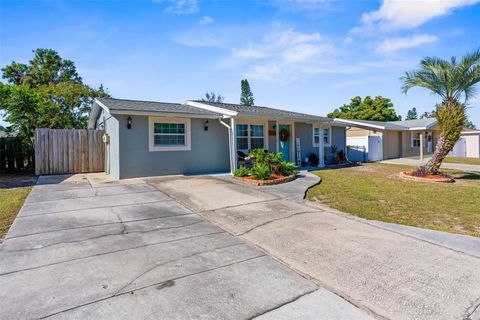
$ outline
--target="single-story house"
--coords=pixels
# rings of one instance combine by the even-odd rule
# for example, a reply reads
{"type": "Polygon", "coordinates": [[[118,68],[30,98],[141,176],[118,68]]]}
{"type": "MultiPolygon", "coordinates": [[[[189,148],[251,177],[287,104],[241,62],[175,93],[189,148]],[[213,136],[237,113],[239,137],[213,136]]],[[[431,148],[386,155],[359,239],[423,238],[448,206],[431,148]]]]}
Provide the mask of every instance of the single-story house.
{"type": "Polygon", "coordinates": [[[467,129],[465,128],[462,132],[460,138],[455,145],[450,155],[454,157],[463,157],[480,158],[480,131],[478,130],[467,129]]]}
{"type": "Polygon", "coordinates": [[[436,118],[421,119],[385,122],[350,119],[335,119],[335,123],[349,126],[346,130],[347,136],[348,155],[350,160],[361,161],[376,161],[404,157],[413,157],[417,156],[423,159],[425,155],[433,153],[439,136],[439,132],[436,118]],[[358,151],[363,149],[363,153],[358,151]]]}
{"type": "Polygon", "coordinates": [[[337,150],[346,150],[346,141],[345,126],[328,118],[266,107],[196,101],[188,101],[184,104],[104,98],[95,99],[89,119],[88,128],[104,130],[106,172],[118,179],[163,175],[232,172],[238,167],[237,151],[246,151],[257,148],[263,148],[275,152],[282,152],[285,160],[299,164],[313,152],[319,157],[319,167],[334,160],[330,146],[336,146],[337,150]]]}

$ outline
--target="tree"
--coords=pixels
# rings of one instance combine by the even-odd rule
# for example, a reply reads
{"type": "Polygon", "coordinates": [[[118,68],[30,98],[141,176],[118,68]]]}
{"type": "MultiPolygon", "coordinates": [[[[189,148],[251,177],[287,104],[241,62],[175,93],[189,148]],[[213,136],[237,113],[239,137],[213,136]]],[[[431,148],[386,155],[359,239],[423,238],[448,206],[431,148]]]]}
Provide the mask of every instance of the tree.
{"type": "Polygon", "coordinates": [[[427,57],[422,59],[418,69],[407,73],[400,79],[403,81],[402,92],[407,93],[412,87],[420,87],[428,90],[442,98],[442,103],[436,108],[435,115],[441,132],[433,156],[425,165],[420,167],[416,170],[416,174],[421,175],[425,175],[438,174],[442,161],[453,148],[455,144],[460,137],[461,132],[466,122],[465,106],[469,99],[474,96],[475,90],[475,86],[480,80],[480,49],[477,50],[462,57],[459,62],[454,56],[449,61],[435,57],[427,57]]]}
{"type": "Polygon", "coordinates": [[[213,92],[206,92],[205,95],[205,97],[200,99],[202,101],[208,102],[221,103],[224,101],[224,97],[221,95],[217,95],[213,92]]]}
{"type": "Polygon", "coordinates": [[[418,116],[417,111],[415,107],[414,107],[410,110],[408,110],[406,118],[406,120],[411,120],[418,119],[418,116]]]}
{"type": "Polygon", "coordinates": [[[35,56],[26,64],[14,62],[2,69],[2,76],[7,81],[6,85],[0,81],[0,110],[4,110],[4,118],[18,134],[26,146],[32,147],[35,129],[40,127],[55,128],[85,128],[88,120],[88,115],[94,98],[108,96],[102,85],[97,90],[83,83],[82,79],[78,74],[73,62],[61,58],[56,51],[49,49],[38,49],[33,51],[35,56]]]}
{"type": "Polygon", "coordinates": [[[466,121],[464,125],[464,127],[475,130],[477,129],[475,124],[471,121],[467,120],[466,121]]]}
{"type": "Polygon", "coordinates": [[[434,118],[435,116],[435,111],[430,111],[432,112],[424,112],[420,117],[420,119],[429,118],[434,118]]]}
{"type": "Polygon", "coordinates": [[[362,100],[363,99],[358,96],[351,99],[351,102],[347,105],[345,104],[335,110],[327,115],[330,118],[355,119],[363,120],[386,121],[394,121],[401,120],[401,116],[397,115],[393,107],[393,104],[390,99],[378,96],[373,99],[369,96],[362,100]]]}
{"type": "Polygon", "coordinates": [[[253,106],[254,104],[254,99],[252,91],[251,91],[249,83],[247,79],[243,79],[245,80],[241,80],[241,91],[240,104],[246,106],[253,106]]]}

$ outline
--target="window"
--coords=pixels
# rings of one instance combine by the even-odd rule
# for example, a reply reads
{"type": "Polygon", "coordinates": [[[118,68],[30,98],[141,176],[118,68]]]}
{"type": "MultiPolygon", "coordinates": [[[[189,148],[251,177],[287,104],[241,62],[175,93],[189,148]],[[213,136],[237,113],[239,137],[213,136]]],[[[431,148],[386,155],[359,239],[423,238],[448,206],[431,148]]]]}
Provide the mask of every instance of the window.
{"type": "MultiPolygon", "coordinates": [[[[331,128],[323,128],[323,141],[325,146],[329,146],[331,137],[330,139],[331,128]]],[[[313,145],[317,147],[319,146],[320,142],[320,128],[313,128],[313,145]]]]}
{"type": "Polygon", "coordinates": [[[324,128],[323,131],[323,136],[324,144],[326,145],[330,145],[330,128],[324,128]]]}
{"type": "Polygon", "coordinates": [[[149,120],[149,132],[150,130],[149,139],[150,145],[149,147],[150,151],[186,151],[190,150],[190,119],[186,118],[172,118],[150,117],[149,120]]]}
{"type": "Polygon", "coordinates": [[[242,150],[246,151],[251,149],[264,148],[265,146],[264,125],[254,124],[236,124],[236,134],[237,150],[242,150]]]}
{"type": "Polygon", "coordinates": [[[420,147],[420,133],[411,133],[411,147],[420,147]]]}
{"type": "Polygon", "coordinates": [[[320,129],[318,128],[314,128],[314,145],[318,146],[320,142],[320,129]]]}

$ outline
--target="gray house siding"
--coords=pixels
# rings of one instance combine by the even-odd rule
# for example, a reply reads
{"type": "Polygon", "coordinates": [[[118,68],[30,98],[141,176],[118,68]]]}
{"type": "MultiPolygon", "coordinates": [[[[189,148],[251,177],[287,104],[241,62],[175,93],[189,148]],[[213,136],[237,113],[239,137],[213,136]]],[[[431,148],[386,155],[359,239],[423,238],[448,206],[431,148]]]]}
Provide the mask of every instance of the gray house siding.
{"type": "Polygon", "coordinates": [[[119,129],[120,150],[119,157],[120,166],[119,179],[161,175],[230,172],[229,158],[228,130],[217,121],[210,119],[208,131],[204,130],[205,119],[191,118],[191,151],[149,151],[149,129],[147,116],[132,116],[132,129],[127,129],[127,115],[115,115],[120,124],[119,129]]]}
{"type": "MultiPolygon", "coordinates": [[[[301,146],[301,156],[303,161],[312,153],[319,154],[318,147],[313,147],[313,127],[311,124],[299,123],[295,123],[295,137],[300,138],[301,146]]],[[[331,145],[337,147],[337,151],[344,150],[345,152],[346,140],[346,133],[344,127],[337,127],[331,126],[331,145]]],[[[334,155],[331,151],[331,147],[327,145],[324,149],[325,162],[330,165],[333,161],[334,155]]]]}
{"type": "MultiPolygon", "coordinates": [[[[300,138],[301,160],[303,161],[313,152],[318,155],[318,148],[313,147],[313,128],[311,124],[299,123],[295,123],[295,139],[300,138]]],[[[295,143],[296,146],[296,142],[295,143]]]]}
{"type": "MultiPolygon", "coordinates": [[[[331,146],[335,146],[337,148],[337,152],[341,150],[345,152],[346,144],[346,131],[344,127],[338,127],[332,126],[331,129],[331,146]]],[[[334,154],[332,153],[331,148],[332,147],[326,147],[325,150],[326,159],[326,163],[329,164],[333,163],[334,154]]]]}

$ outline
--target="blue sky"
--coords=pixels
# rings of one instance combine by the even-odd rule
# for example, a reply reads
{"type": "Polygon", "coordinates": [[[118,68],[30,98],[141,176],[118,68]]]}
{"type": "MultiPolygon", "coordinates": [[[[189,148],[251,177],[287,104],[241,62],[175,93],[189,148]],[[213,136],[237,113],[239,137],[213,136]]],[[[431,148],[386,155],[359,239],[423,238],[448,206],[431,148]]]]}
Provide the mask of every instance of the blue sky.
{"type": "MultiPolygon", "coordinates": [[[[240,79],[248,78],[257,104],[322,115],[347,102],[354,96],[381,95],[392,99],[398,113],[404,117],[409,108],[416,107],[419,113],[432,110],[438,100],[421,89],[414,89],[407,95],[401,94],[399,77],[406,71],[415,68],[422,57],[431,55],[447,58],[453,55],[459,56],[480,46],[480,0],[366,1],[275,1],[166,0],[146,1],[1,1],[0,6],[0,66],[4,66],[12,61],[27,62],[35,48],[53,48],[63,57],[74,61],[80,74],[87,84],[97,86],[102,83],[106,86],[113,97],[178,102],[202,97],[207,90],[225,95],[227,102],[239,102],[240,79]]],[[[469,117],[480,127],[480,96],[470,102],[469,117]]]]}

